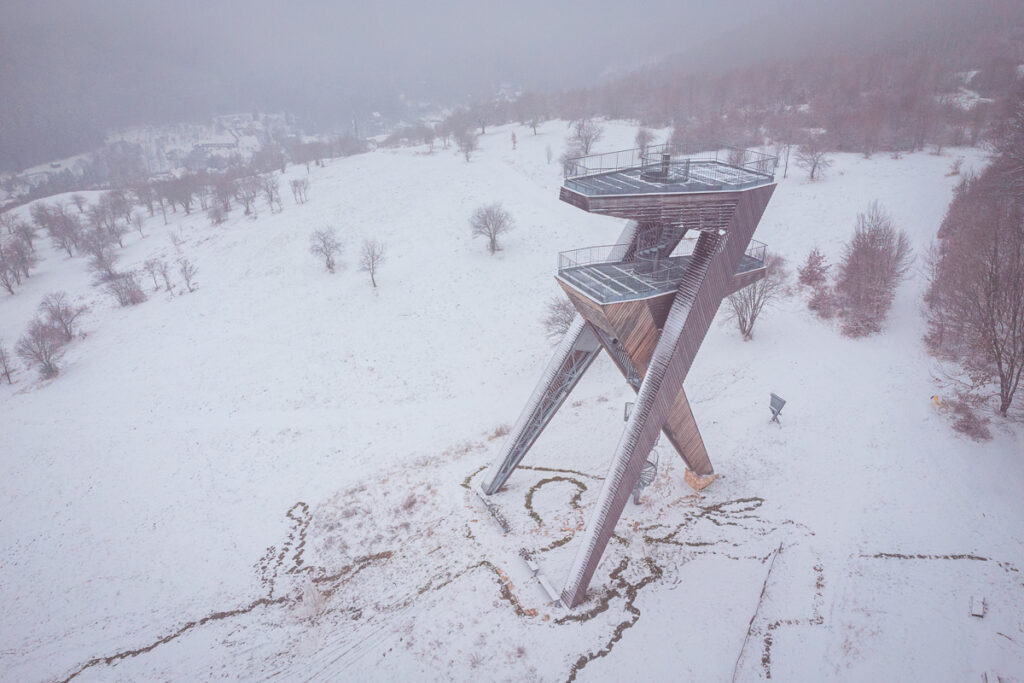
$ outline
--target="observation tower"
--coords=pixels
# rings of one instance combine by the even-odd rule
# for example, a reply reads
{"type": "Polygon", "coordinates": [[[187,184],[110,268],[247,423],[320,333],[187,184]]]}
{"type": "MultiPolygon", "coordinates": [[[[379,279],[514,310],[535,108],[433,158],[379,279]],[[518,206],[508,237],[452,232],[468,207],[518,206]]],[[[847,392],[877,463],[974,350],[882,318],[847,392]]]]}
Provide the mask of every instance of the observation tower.
{"type": "Polygon", "coordinates": [[[486,496],[495,494],[514,471],[591,363],[603,349],[638,394],[562,591],[562,600],[569,608],[580,604],[617,522],[660,433],[665,436],[686,463],[688,483],[699,490],[709,483],[715,473],[682,385],[723,298],[765,276],[764,245],[751,239],[775,187],[776,158],[753,150],[727,148],[696,154],[677,154],[669,145],[662,145],[571,159],[566,163],[560,199],[587,212],[630,219],[617,244],[583,248],[559,254],[557,280],[578,312],[481,486],[486,496]]]}

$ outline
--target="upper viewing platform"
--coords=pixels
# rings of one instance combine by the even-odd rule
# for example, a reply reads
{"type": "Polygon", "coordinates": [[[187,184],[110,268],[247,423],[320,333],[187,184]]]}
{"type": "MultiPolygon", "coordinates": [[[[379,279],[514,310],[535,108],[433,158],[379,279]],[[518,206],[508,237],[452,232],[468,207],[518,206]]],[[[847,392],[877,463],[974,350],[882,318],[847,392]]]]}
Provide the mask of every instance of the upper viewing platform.
{"type": "Polygon", "coordinates": [[[744,190],[773,183],[777,158],[755,150],[725,147],[710,151],[691,154],[676,154],[670,144],[649,146],[646,150],[633,149],[569,159],[565,162],[562,200],[577,204],[564,190],[586,197],[615,197],[645,195],[665,195],[744,190]]]}

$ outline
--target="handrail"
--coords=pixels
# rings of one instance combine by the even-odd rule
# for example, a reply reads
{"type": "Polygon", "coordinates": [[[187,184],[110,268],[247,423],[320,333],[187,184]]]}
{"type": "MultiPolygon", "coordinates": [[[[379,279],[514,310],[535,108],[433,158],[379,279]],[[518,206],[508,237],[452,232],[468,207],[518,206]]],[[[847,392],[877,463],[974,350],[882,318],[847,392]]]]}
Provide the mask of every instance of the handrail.
{"type": "Polygon", "coordinates": [[[590,155],[567,159],[563,167],[563,174],[565,179],[579,178],[633,168],[649,169],[665,163],[665,154],[669,155],[670,162],[674,165],[688,161],[690,163],[699,162],[719,164],[774,178],[774,172],[777,165],[777,157],[752,149],[747,149],[724,145],[717,145],[713,150],[688,154],[680,153],[677,147],[669,143],[648,146],[646,149],[636,148],[590,155]]]}

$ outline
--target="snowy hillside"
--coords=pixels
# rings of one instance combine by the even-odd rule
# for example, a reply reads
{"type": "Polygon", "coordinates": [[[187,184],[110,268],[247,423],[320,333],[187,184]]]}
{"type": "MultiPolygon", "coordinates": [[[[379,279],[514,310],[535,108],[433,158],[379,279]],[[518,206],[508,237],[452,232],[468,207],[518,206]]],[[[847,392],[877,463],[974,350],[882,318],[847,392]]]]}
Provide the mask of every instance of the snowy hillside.
{"type": "MultiPolygon", "coordinates": [[[[840,155],[824,181],[810,184],[796,167],[780,182],[755,236],[796,264],[816,245],[834,261],[868,203],[877,198],[912,238],[919,258],[880,335],[853,341],[809,312],[800,290],[766,313],[746,343],[732,324],[714,324],[685,384],[719,479],[698,495],[685,485],[678,456],[662,446],[660,475],[640,506],[628,505],[584,603],[574,611],[552,606],[518,554],[528,549],[559,588],[622,428],[623,403],[634,396],[610,361],[600,358],[502,491],[491,498],[511,527],[505,534],[472,490],[503,442],[494,431],[514,422],[553,350],[540,324],[547,302],[560,292],[553,278],[558,250],[614,243],[623,225],[557,201],[565,123],[549,122],[535,136],[525,126],[489,128],[470,164],[453,149],[406,148],[359,155],[311,169],[309,202],[273,215],[260,201],[257,221],[235,212],[216,228],[200,212],[152,218],[119,249],[121,268],[183,255],[198,266],[198,290],[155,291],[140,305],[121,309],[91,281],[83,257],[67,258],[40,239],[41,267],[15,296],[0,294],[0,338],[11,348],[46,293],[62,290],[90,309],[54,380],[19,367],[14,386],[0,385],[0,680],[629,680],[978,681],[1024,681],[1024,427],[994,419],[992,441],[980,444],[957,435],[930,396],[948,392],[922,342],[923,254],[938,228],[957,178],[945,175],[958,155],[967,169],[986,163],[977,149],[866,159],[840,155]],[[517,221],[495,257],[469,235],[468,218],[477,205],[500,200],[517,221]],[[309,233],[334,225],[347,246],[333,275],[309,253],[309,233]],[[376,290],[357,265],[361,241],[371,236],[388,244],[376,290]],[[781,427],[768,424],[771,390],[788,399],[781,427]],[[985,618],[970,616],[971,601],[986,601],[985,618]]],[[[609,123],[598,152],[631,147],[635,127],[609,123]]],[[[304,166],[292,166],[281,182],[307,176],[304,166]]]]}

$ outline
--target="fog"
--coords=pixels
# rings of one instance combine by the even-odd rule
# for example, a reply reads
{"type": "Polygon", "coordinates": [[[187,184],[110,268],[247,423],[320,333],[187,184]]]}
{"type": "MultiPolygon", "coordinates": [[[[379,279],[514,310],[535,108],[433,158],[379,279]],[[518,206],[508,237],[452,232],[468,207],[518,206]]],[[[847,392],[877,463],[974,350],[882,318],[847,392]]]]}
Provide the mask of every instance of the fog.
{"type": "MultiPolygon", "coordinates": [[[[245,2],[108,0],[5,0],[0,11],[0,167],[13,168],[93,143],[104,130],[142,122],[195,120],[220,111],[287,110],[319,126],[339,125],[374,111],[400,115],[403,103],[412,100],[452,105],[493,94],[501,84],[541,90],[585,86],[667,57],[696,68],[730,65],[805,43],[807,36],[849,37],[850,31],[892,24],[893,9],[886,10],[887,22],[878,20],[885,3],[854,0],[815,0],[690,2],[659,0],[643,3],[592,1],[487,3],[462,1],[329,2],[249,0],[245,2]]],[[[899,4],[905,17],[943,5],[923,1],[899,4]]]]}

